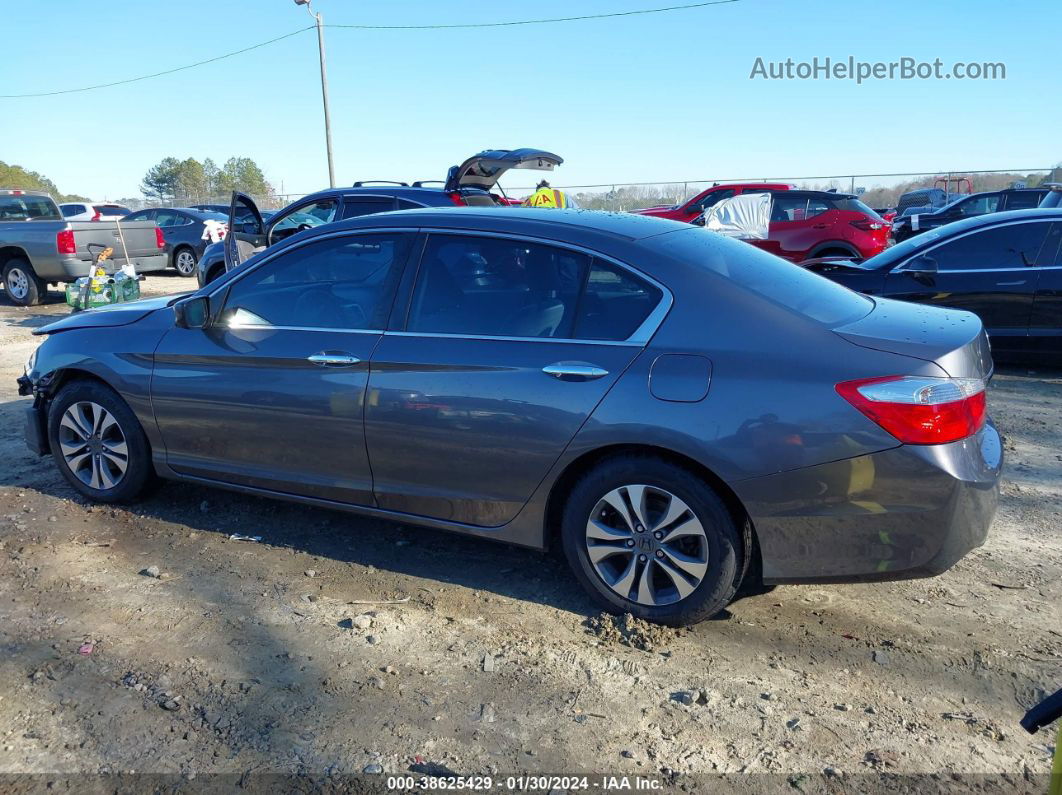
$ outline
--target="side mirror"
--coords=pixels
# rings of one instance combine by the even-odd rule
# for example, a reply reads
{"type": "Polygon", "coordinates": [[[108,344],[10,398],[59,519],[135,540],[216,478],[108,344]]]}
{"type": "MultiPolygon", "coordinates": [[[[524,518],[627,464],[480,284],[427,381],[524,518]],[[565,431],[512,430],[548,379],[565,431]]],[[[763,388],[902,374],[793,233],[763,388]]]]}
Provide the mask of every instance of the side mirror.
{"type": "Polygon", "coordinates": [[[927,255],[921,255],[912,259],[904,270],[913,278],[917,281],[928,284],[932,282],[938,271],[937,263],[935,259],[927,255]]]}
{"type": "Polygon", "coordinates": [[[700,215],[693,219],[690,223],[693,225],[702,227],[706,226],[706,221],[705,214],[701,213],[700,215]]]}
{"type": "Polygon", "coordinates": [[[206,327],[209,321],[210,315],[209,298],[205,296],[195,296],[179,301],[173,305],[175,316],[175,323],[177,327],[187,329],[201,329],[206,327]]]}

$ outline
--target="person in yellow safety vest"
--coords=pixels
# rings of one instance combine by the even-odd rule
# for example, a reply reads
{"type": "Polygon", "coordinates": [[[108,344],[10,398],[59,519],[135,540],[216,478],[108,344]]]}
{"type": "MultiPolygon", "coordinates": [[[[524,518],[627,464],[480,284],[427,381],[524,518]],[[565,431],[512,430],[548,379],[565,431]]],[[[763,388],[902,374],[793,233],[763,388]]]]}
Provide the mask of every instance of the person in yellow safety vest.
{"type": "Polygon", "coordinates": [[[536,192],[524,200],[524,206],[543,208],[568,208],[577,206],[571,201],[570,201],[564,192],[560,190],[551,188],[548,182],[543,179],[537,186],[536,192]]]}

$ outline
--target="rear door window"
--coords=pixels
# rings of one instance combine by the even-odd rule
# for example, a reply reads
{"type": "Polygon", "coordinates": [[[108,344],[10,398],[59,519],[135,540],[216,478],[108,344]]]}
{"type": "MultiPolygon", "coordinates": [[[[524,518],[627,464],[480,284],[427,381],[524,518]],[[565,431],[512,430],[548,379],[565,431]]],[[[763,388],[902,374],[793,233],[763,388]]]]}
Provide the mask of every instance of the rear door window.
{"type": "Polygon", "coordinates": [[[477,336],[533,338],[570,338],[577,308],[577,301],[589,264],[589,256],[564,249],[522,240],[455,235],[431,235],[425,248],[412,300],[407,326],[407,331],[477,336]]]}
{"type": "Polygon", "coordinates": [[[1041,201],[1044,194],[1037,191],[1021,191],[1013,193],[1007,195],[1006,210],[1037,208],[1041,201]]]}
{"type": "Polygon", "coordinates": [[[965,271],[1011,269],[1020,269],[1036,263],[1051,224],[1043,222],[1020,223],[994,227],[969,234],[943,244],[924,252],[925,256],[935,260],[939,271],[965,271]]]}
{"type": "Polygon", "coordinates": [[[775,222],[803,221],[807,211],[808,199],[781,195],[775,195],[773,199],[770,221],[775,222]]]}
{"type": "Polygon", "coordinates": [[[626,270],[595,258],[588,276],[584,292],[580,300],[574,335],[577,339],[621,341],[628,339],[642,324],[661,300],[662,296],[660,289],[626,270]]]}
{"type": "Polygon", "coordinates": [[[344,200],[342,216],[344,219],[390,211],[395,209],[395,199],[384,198],[348,199],[344,200]]]}
{"type": "Polygon", "coordinates": [[[826,212],[832,209],[832,205],[824,200],[818,199],[809,199],[806,214],[806,218],[811,218],[826,212]]]}

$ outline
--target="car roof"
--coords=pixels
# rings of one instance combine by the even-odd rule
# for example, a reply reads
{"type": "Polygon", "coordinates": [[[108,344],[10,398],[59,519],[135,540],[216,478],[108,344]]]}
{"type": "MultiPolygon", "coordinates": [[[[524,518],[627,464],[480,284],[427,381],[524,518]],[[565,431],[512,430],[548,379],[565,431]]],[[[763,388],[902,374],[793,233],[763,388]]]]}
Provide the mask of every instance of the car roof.
{"type": "Polygon", "coordinates": [[[221,211],[209,209],[206,210],[188,207],[174,207],[172,208],[155,208],[153,209],[163,210],[167,209],[187,214],[200,219],[201,220],[205,219],[205,215],[208,213],[215,214],[221,211]]]}
{"type": "Polygon", "coordinates": [[[785,197],[790,198],[818,198],[841,199],[854,199],[858,198],[855,194],[832,191],[810,190],[798,190],[792,190],[784,191],[785,197]]]}
{"type": "MultiPolygon", "coordinates": [[[[630,213],[580,209],[556,209],[517,207],[463,207],[451,206],[412,209],[367,215],[322,226],[314,230],[334,231],[370,227],[436,227],[471,230],[502,231],[550,236],[549,231],[562,227],[569,233],[577,235],[581,232],[590,232],[626,240],[638,240],[681,229],[688,229],[689,225],[675,221],[630,213]]],[[[565,238],[569,234],[560,234],[558,238],[565,238]]]]}

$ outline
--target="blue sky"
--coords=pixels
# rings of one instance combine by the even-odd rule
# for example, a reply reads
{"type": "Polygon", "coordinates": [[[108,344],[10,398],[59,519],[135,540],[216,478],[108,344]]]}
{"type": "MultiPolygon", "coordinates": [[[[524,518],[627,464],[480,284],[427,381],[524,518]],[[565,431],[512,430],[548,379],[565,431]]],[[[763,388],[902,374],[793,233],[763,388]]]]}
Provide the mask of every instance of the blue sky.
{"type": "MultiPolygon", "coordinates": [[[[1050,40],[1062,21],[1062,3],[1052,0],[1001,3],[947,0],[857,4],[815,0],[743,0],[735,4],[646,16],[498,29],[406,31],[326,31],[337,179],[442,179],[448,166],[481,149],[531,146],[555,151],[567,160],[553,181],[568,184],[1042,167],[1062,162],[1062,105],[1057,100],[1057,57],[1050,40]],[[852,56],[860,60],[1003,61],[1006,81],[768,81],[748,79],[757,55],[771,61],[852,56]]],[[[254,157],[279,191],[301,194],[327,186],[316,43],[312,31],[231,59],[140,83],[78,94],[28,99],[0,99],[0,160],[44,173],[66,191],[101,199],[135,195],[144,171],[163,157],[254,157]]],[[[308,25],[309,17],[290,0],[4,3],[4,94],[81,86],[153,72],[238,49],[308,25]]],[[[675,4],[683,0],[540,0],[536,4],[437,0],[315,0],[327,23],[400,24],[476,22],[588,14],[675,4]]],[[[508,179],[509,184],[527,184],[527,174],[508,179]]]]}

